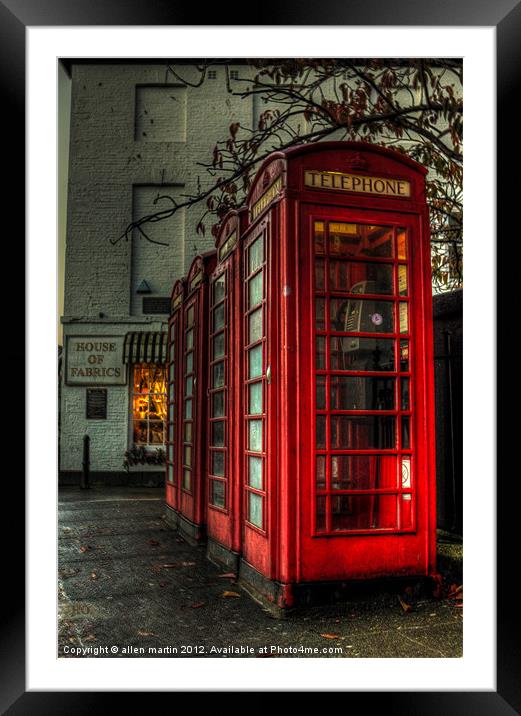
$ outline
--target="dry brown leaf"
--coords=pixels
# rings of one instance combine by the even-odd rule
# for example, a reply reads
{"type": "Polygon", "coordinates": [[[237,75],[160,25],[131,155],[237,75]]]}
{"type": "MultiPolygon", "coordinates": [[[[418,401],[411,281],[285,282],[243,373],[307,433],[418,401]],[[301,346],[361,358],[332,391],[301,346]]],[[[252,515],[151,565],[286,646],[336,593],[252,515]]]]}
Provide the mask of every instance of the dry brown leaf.
{"type": "Polygon", "coordinates": [[[83,641],[96,641],[97,639],[97,638],[94,634],[90,634],[83,638],[83,641]]]}
{"type": "Polygon", "coordinates": [[[152,632],[145,631],[143,630],[139,630],[138,633],[139,636],[148,637],[158,637],[159,635],[152,632]]]}
{"type": "Polygon", "coordinates": [[[320,636],[324,638],[331,639],[336,639],[340,638],[338,634],[332,633],[321,633],[320,636]]]}
{"type": "Polygon", "coordinates": [[[230,572],[226,573],[217,575],[217,578],[235,578],[237,574],[230,572]]]}
{"type": "Polygon", "coordinates": [[[401,606],[405,613],[412,611],[412,606],[406,602],[399,596],[398,595],[398,599],[399,601],[401,606]]]}
{"type": "Polygon", "coordinates": [[[224,597],[233,597],[240,598],[241,595],[239,593],[232,591],[224,591],[222,595],[224,597]]]}
{"type": "Polygon", "coordinates": [[[84,546],[81,546],[79,549],[80,552],[83,553],[84,553],[93,549],[92,546],[88,545],[84,546]]]}
{"type": "Polygon", "coordinates": [[[206,603],[204,602],[197,602],[199,603],[195,603],[189,606],[193,609],[200,608],[206,605],[206,603]]]}
{"type": "Polygon", "coordinates": [[[98,577],[97,573],[93,572],[91,574],[91,579],[93,580],[97,580],[98,578],[98,577]]]}
{"type": "Polygon", "coordinates": [[[152,538],[148,540],[148,543],[152,546],[159,546],[160,544],[160,542],[152,538]]]}

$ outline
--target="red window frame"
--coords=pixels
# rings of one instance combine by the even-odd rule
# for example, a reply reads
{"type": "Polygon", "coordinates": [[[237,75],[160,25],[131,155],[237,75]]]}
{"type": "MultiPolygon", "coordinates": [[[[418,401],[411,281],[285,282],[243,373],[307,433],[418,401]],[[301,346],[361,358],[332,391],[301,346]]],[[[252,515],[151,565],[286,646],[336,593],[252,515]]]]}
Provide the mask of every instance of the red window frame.
{"type": "Polygon", "coordinates": [[[208,413],[208,507],[225,513],[229,513],[229,453],[230,435],[229,412],[230,375],[230,334],[229,317],[230,303],[229,299],[230,281],[230,271],[227,263],[220,272],[212,278],[210,289],[209,322],[209,358],[208,391],[209,404],[208,413]],[[223,422],[223,445],[213,445],[213,439],[214,431],[213,424],[223,422]],[[217,475],[213,473],[213,457],[217,452],[223,455],[223,475],[217,475]],[[223,505],[213,503],[213,488],[216,483],[223,484],[223,505]],[[214,369],[219,363],[223,363],[223,385],[214,386],[214,369]],[[217,394],[222,394],[223,406],[223,415],[213,416],[214,402],[217,394]],[[216,356],[214,352],[217,337],[222,334],[223,338],[223,353],[216,356]],[[224,291],[222,296],[216,301],[216,286],[218,281],[224,278],[224,291]],[[215,329],[215,319],[216,311],[223,307],[223,323],[215,329]]]}
{"type": "Polygon", "coordinates": [[[181,387],[182,403],[181,407],[182,413],[182,433],[180,437],[181,449],[180,461],[181,465],[180,486],[182,491],[193,495],[193,469],[195,454],[194,428],[196,424],[197,403],[195,393],[195,382],[197,378],[197,341],[198,317],[197,313],[198,307],[197,294],[189,299],[183,307],[183,340],[182,383],[181,387]],[[188,357],[191,353],[192,367],[187,371],[188,357]],[[191,379],[191,393],[187,395],[187,387],[188,379],[191,379]],[[190,465],[185,461],[188,447],[190,451],[190,465]],[[188,423],[190,426],[190,440],[186,439],[188,423]],[[192,340],[190,346],[187,338],[191,330],[192,340]],[[191,405],[189,417],[187,413],[187,406],[189,400],[191,405]],[[187,321],[191,310],[193,320],[187,321]],[[187,487],[187,474],[189,474],[189,483],[187,487]]]}
{"type": "Polygon", "coordinates": [[[267,401],[266,378],[267,354],[267,268],[268,236],[265,226],[259,231],[254,232],[244,245],[243,256],[243,329],[243,359],[244,391],[243,395],[244,415],[244,456],[243,469],[244,501],[243,505],[244,523],[249,528],[262,534],[267,535],[267,513],[268,503],[266,466],[267,456],[267,401]],[[260,413],[250,413],[250,386],[260,383],[261,389],[262,409],[260,413]],[[262,434],[260,450],[250,450],[250,424],[254,421],[260,421],[262,434]],[[260,372],[251,378],[249,368],[251,351],[261,345],[262,360],[260,372]],[[262,327],[260,336],[250,342],[250,316],[261,310],[262,327]],[[250,501],[253,494],[260,499],[262,519],[260,525],[250,521],[250,501]],[[251,281],[257,279],[262,274],[262,292],[260,301],[251,306],[249,299],[251,281]],[[261,461],[260,488],[250,484],[250,458],[261,461]],[[250,271],[250,250],[258,240],[262,244],[262,260],[250,271]]]}
{"type": "Polygon", "coordinates": [[[387,219],[377,225],[392,229],[392,257],[351,256],[330,252],[329,224],[354,223],[361,225],[375,225],[372,221],[352,221],[324,216],[310,217],[313,312],[313,372],[314,376],[313,409],[317,426],[314,436],[313,494],[312,507],[312,534],[316,537],[366,534],[415,532],[415,487],[411,480],[414,471],[414,454],[413,415],[411,399],[414,387],[414,353],[411,349],[414,332],[410,304],[414,300],[410,270],[411,227],[387,219]],[[395,487],[360,489],[333,489],[332,459],[345,457],[365,456],[379,461],[379,456],[393,456],[395,460],[395,487]],[[394,370],[349,370],[331,366],[333,340],[347,337],[392,340],[394,359],[394,370]],[[332,405],[332,380],[336,378],[370,378],[393,381],[393,409],[343,409],[332,405]],[[365,496],[375,498],[387,495],[395,497],[396,520],[394,526],[332,529],[334,506],[346,501],[365,496]],[[393,305],[393,330],[384,332],[352,330],[339,330],[331,325],[331,301],[336,299],[347,301],[374,301],[393,305]],[[334,418],[355,421],[366,416],[374,419],[390,418],[394,420],[394,446],[388,448],[332,447],[332,422],[334,418]],[[334,260],[337,276],[341,265],[375,264],[392,266],[392,293],[354,293],[331,286],[331,267],[334,260]],[[324,253],[315,253],[315,225],[322,222],[324,229],[324,253]],[[398,251],[398,235],[399,231],[405,231],[407,251],[403,258],[398,251]],[[317,328],[317,299],[324,301],[323,328],[317,328]],[[403,341],[408,343],[408,370],[402,370],[401,346],[403,341]],[[317,407],[318,377],[323,377],[324,382],[323,407],[317,407]],[[325,426],[323,447],[317,447],[318,421],[323,419],[325,426]],[[403,379],[408,379],[408,407],[403,409],[401,391],[403,379]],[[320,458],[325,460],[324,482],[319,488],[317,465],[320,458]],[[323,338],[324,364],[317,368],[317,343],[323,338]],[[402,333],[400,321],[402,306],[407,306],[407,330],[402,333]],[[317,286],[317,261],[323,261],[323,285],[317,286]],[[399,282],[404,266],[408,294],[401,294],[399,282]],[[408,446],[403,446],[404,422],[408,421],[408,446]],[[323,507],[324,523],[318,525],[319,499],[323,507]],[[404,488],[404,472],[407,465],[408,460],[408,482],[404,488]],[[405,502],[409,503],[409,517],[406,523],[404,518],[406,514],[405,502]]]}

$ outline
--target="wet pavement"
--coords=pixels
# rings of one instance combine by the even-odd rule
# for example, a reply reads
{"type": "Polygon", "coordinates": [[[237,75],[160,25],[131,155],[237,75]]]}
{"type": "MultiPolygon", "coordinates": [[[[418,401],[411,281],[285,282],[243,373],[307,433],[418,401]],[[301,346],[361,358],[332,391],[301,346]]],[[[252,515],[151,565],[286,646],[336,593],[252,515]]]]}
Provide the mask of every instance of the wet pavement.
{"type": "Polygon", "coordinates": [[[303,609],[285,619],[277,619],[242,590],[231,574],[208,561],[204,548],[189,545],[167,526],[164,519],[163,489],[154,488],[100,488],[81,491],[77,488],[63,488],[59,495],[59,552],[58,619],[59,657],[197,657],[304,657],[349,658],[372,657],[437,658],[462,656],[462,591],[446,583],[439,598],[418,597],[405,593],[328,606],[303,609]]]}

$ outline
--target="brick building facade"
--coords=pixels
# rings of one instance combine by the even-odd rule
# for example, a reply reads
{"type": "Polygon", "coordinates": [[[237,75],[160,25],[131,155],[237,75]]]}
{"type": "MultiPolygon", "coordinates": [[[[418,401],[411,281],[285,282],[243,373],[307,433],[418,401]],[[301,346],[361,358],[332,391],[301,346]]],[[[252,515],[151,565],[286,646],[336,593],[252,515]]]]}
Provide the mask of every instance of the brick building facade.
{"type": "Polygon", "coordinates": [[[209,230],[204,237],[195,230],[202,213],[201,206],[179,211],[169,219],[145,226],[152,243],[135,231],[127,237],[120,238],[131,221],[172,205],[167,196],[178,198],[209,182],[204,169],[196,163],[208,161],[216,141],[226,137],[232,121],[250,127],[265,106],[257,107],[255,98],[242,99],[227,92],[227,84],[249,71],[244,65],[217,66],[201,87],[189,86],[200,76],[194,65],[175,65],[184,82],[167,70],[166,62],[133,63],[96,63],[69,61],[67,67],[71,80],[71,112],[63,327],[63,379],[61,387],[60,473],[62,483],[77,482],[82,468],[84,435],[89,435],[91,479],[150,481],[162,479],[163,468],[154,462],[164,448],[162,430],[166,402],[162,398],[168,312],[167,300],[175,280],[185,274],[195,254],[214,248],[209,230]],[[125,454],[134,448],[135,463],[128,474],[124,466],[125,454]]]}

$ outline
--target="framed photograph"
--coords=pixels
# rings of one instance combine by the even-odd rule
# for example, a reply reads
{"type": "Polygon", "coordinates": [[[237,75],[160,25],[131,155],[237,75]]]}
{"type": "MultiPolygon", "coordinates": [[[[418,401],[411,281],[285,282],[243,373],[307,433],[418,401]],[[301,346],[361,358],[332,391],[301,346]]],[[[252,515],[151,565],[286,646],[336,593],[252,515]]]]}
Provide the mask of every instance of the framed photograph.
{"type": "MultiPolygon", "coordinates": [[[[495,493],[495,91],[499,108],[499,154],[512,165],[518,152],[511,130],[505,130],[506,102],[509,102],[519,74],[521,6],[475,8],[461,4],[451,9],[393,3],[392,14],[385,7],[360,7],[342,11],[330,3],[309,14],[287,5],[270,14],[270,25],[191,25],[192,14],[166,8],[162,3],[126,4],[123,10],[114,2],[91,14],[56,2],[42,8],[36,3],[5,2],[0,10],[4,39],[1,50],[4,68],[4,95],[13,99],[8,128],[22,146],[24,97],[27,118],[27,479],[24,512],[27,527],[27,612],[13,611],[3,632],[5,671],[11,675],[3,692],[3,711],[16,713],[95,708],[99,694],[110,691],[349,691],[349,697],[382,703],[384,693],[393,713],[521,713],[516,621],[507,590],[496,593],[496,585],[508,584],[507,558],[516,520],[500,518],[496,532],[496,499],[500,509],[513,501],[499,485],[495,493]],[[464,65],[465,159],[463,176],[466,297],[465,314],[463,461],[466,615],[463,624],[463,651],[449,642],[423,648],[421,629],[406,625],[409,603],[401,596],[398,603],[409,648],[399,655],[383,645],[392,637],[374,621],[370,628],[381,634],[381,652],[346,653],[353,646],[343,636],[340,643],[333,623],[317,637],[345,648],[343,655],[350,658],[285,658],[284,668],[274,660],[233,652],[233,675],[222,655],[197,652],[198,635],[210,628],[202,596],[184,597],[179,622],[194,626],[184,640],[193,649],[174,659],[133,652],[131,643],[98,655],[88,648],[111,646],[98,633],[71,632],[57,645],[57,604],[63,609],[63,594],[56,601],[58,472],[63,471],[63,451],[58,455],[56,342],[60,74],[71,63],[108,67],[113,59],[123,66],[195,58],[426,57],[455,58],[464,65]],[[63,646],[69,640],[77,658],[64,658],[63,646]]],[[[171,298],[172,284],[135,271],[133,300],[140,317],[117,341],[129,386],[118,385],[106,308],[96,309],[98,333],[85,334],[81,316],[62,323],[74,346],[93,346],[70,364],[81,370],[81,386],[73,388],[91,403],[81,403],[82,415],[89,417],[89,434],[102,435],[118,409],[119,390],[134,413],[125,413],[125,442],[133,446],[121,456],[128,475],[144,474],[148,480],[169,465],[167,422],[160,419],[168,377],[155,370],[134,367],[160,364],[173,342],[161,336],[159,314],[171,298]]],[[[140,110],[132,118],[137,150],[124,158],[127,166],[140,161],[138,142],[148,141],[147,133],[175,150],[179,137],[162,136],[161,99],[152,72],[138,80],[140,110]]],[[[334,497],[333,476],[329,472],[324,529],[368,531],[352,527],[358,497],[334,497]]],[[[79,510],[65,528],[79,539],[65,569],[76,570],[77,546],[87,552],[101,533],[79,510]]],[[[177,192],[176,177],[158,170],[131,198],[143,216],[149,210],[157,186],[168,186],[168,195],[177,192]]],[[[262,489],[252,480],[246,508],[252,526],[261,535],[265,527],[262,489]]],[[[20,159],[12,163],[9,201],[22,217],[24,188],[20,159]]],[[[408,462],[401,466],[400,498],[405,498],[395,530],[416,529],[408,523],[404,506],[412,495],[408,462]]],[[[167,87],[174,94],[176,121],[185,133],[191,117],[183,112],[182,81],[173,75],[167,87]]],[[[403,177],[398,181],[373,171],[371,191],[412,191],[403,177]]],[[[137,214],[125,224],[118,207],[104,205],[103,186],[97,193],[100,214],[117,215],[122,247],[126,228],[135,229],[137,214]]],[[[217,468],[211,481],[211,502],[225,515],[226,487],[217,468]]],[[[170,589],[174,566],[158,560],[151,581],[160,590],[170,589]]],[[[192,264],[191,257],[176,269],[196,290],[199,272],[204,276],[205,264],[192,264]]],[[[252,191],[252,211],[259,216],[273,198],[267,178],[263,193],[252,191]]],[[[134,623],[145,641],[154,643],[157,634],[145,618],[146,606],[137,600],[135,613],[144,608],[140,624],[134,623]]],[[[157,523],[143,541],[147,556],[160,547],[164,525],[157,523]]],[[[370,327],[363,331],[382,331],[386,321],[385,304],[373,306],[370,327]]],[[[513,184],[499,176],[496,206],[512,200],[513,184]]],[[[78,464],[88,464],[82,430],[71,435],[78,464]]],[[[405,292],[407,260],[397,256],[394,281],[405,292]]],[[[220,595],[237,598],[235,582],[223,570],[220,595]]],[[[11,483],[13,509],[22,519],[22,486],[11,483]]],[[[365,278],[384,285],[386,262],[377,263],[365,278]]],[[[233,231],[217,240],[225,259],[233,248],[233,231]]],[[[325,171],[307,176],[308,187],[333,181],[325,171]]],[[[224,608],[216,618],[229,621],[230,632],[241,629],[224,608]]],[[[258,607],[253,601],[241,617],[255,622],[258,607]]],[[[327,229],[339,244],[346,239],[333,223],[327,229]]],[[[95,566],[89,577],[94,592],[101,583],[95,566]]],[[[75,200],[93,209],[80,187],[75,200]]],[[[285,621],[270,623],[275,640],[285,621]]],[[[118,101],[111,84],[103,101],[118,101]]],[[[342,181],[356,182],[357,164],[342,181]]],[[[107,601],[106,624],[117,612],[107,601]]],[[[18,554],[14,574],[24,581],[18,554]]],[[[163,239],[152,230],[150,248],[163,239]]],[[[88,100],[75,110],[88,114],[88,100]]],[[[118,601],[118,586],[108,596],[118,601]]],[[[320,532],[318,511],[313,527],[320,532]]]]}

